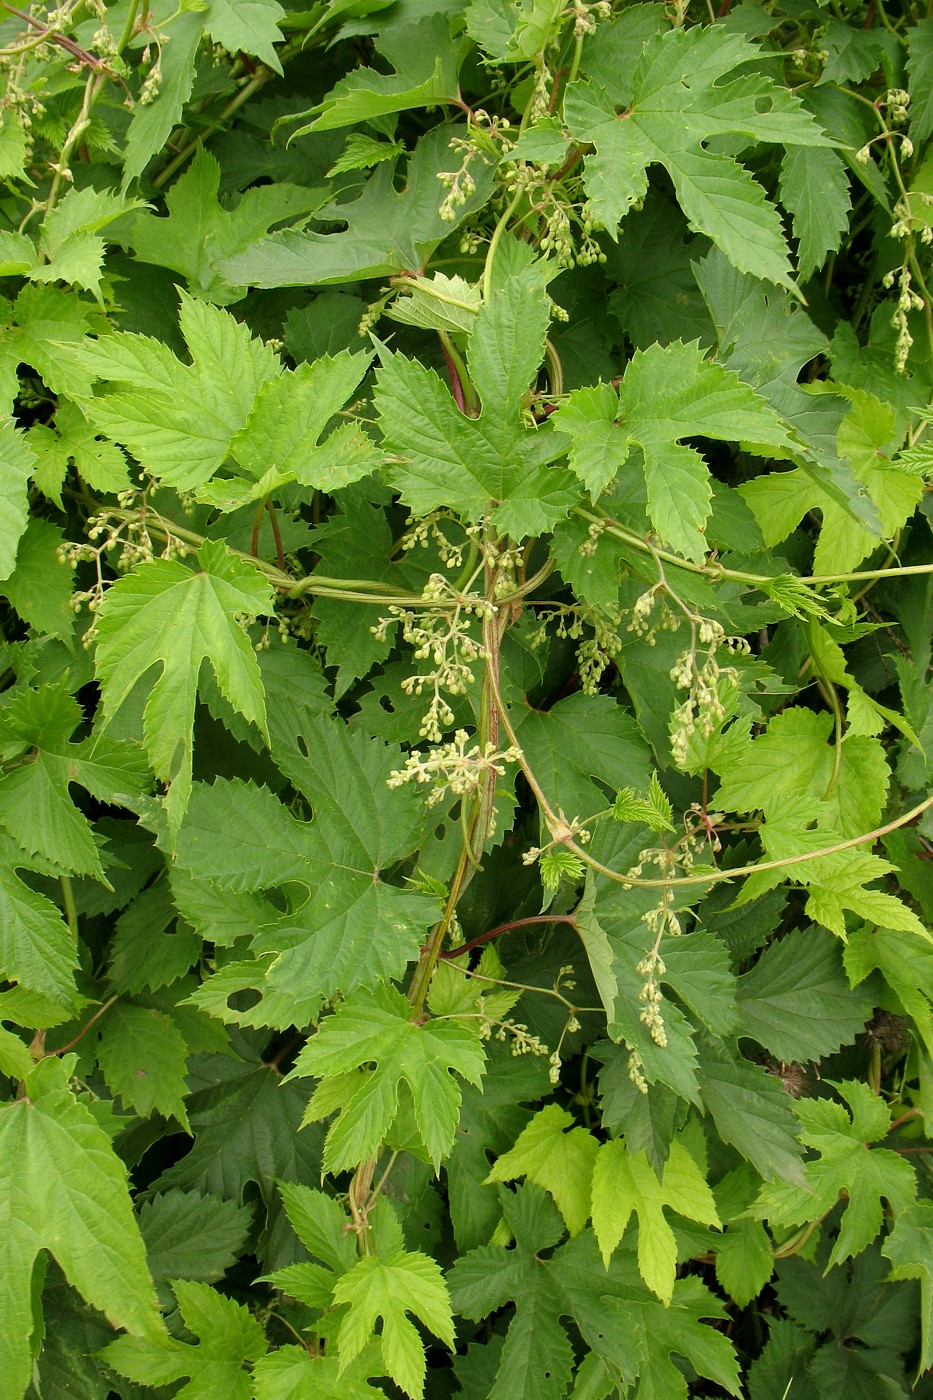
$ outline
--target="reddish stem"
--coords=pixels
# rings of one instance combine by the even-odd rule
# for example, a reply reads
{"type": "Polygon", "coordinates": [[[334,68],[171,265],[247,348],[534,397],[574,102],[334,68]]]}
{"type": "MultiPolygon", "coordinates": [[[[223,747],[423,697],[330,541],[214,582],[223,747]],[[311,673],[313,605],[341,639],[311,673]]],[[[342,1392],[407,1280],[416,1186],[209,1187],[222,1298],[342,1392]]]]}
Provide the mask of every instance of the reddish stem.
{"type": "Polygon", "coordinates": [[[452,358],[441,339],[441,347],[451,383],[452,394],[461,413],[466,413],[465,395],[460,377],[452,358]]]}
{"type": "Polygon", "coordinates": [[[575,916],[568,914],[563,915],[531,916],[507,922],[492,929],[462,945],[442,951],[438,957],[445,959],[455,958],[508,932],[519,928],[542,925],[564,923],[576,926],[575,916]]]}

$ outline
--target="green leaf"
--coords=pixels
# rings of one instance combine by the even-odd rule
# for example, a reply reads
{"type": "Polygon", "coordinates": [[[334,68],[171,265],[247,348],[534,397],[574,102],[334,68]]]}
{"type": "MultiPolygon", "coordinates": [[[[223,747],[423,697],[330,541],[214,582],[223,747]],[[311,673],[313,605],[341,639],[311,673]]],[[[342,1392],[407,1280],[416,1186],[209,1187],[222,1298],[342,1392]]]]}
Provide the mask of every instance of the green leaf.
{"type": "Polygon", "coordinates": [[[831,144],[796,97],[761,73],[733,76],[739,65],[761,63],[760,50],[735,31],[699,27],[674,29],[645,43],[635,69],[631,93],[615,82],[608,90],[593,80],[579,80],[566,91],[564,118],[576,140],[595,143],[596,153],[586,158],[586,185],[592,215],[613,235],[630,207],[647,193],[647,167],[658,162],[667,168],[680,204],[692,228],[708,235],[737,267],[792,289],[788,256],[778,214],[750,173],[729,154],[707,148],[711,138],[737,134],[756,142],[817,147],[831,144]]]}
{"type": "Polygon", "coordinates": [[[881,1252],[892,1262],[891,1278],[895,1280],[904,1279],[920,1279],[922,1307],[921,1311],[922,1341],[918,1370],[922,1374],[933,1362],[933,1201],[921,1200],[899,1215],[891,1232],[881,1247],[881,1252]]]}
{"type": "Polygon", "coordinates": [[[203,1073],[202,1084],[188,1098],[187,1107],[195,1142],[190,1151],[162,1174],[155,1185],[159,1191],[177,1187],[212,1194],[242,1202],[250,1184],[254,1182],[268,1207],[277,1199],[275,1182],[313,1179],[320,1174],[320,1137],[310,1131],[298,1132],[307,1095],[294,1085],[283,1085],[275,1068],[256,1062],[242,1062],[223,1057],[203,1073]]]}
{"type": "Polygon", "coordinates": [[[195,786],[188,818],[179,835],[175,863],[183,871],[212,882],[219,890],[252,893],[292,883],[287,908],[254,934],[254,952],[275,955],[267,980],[276,989],[300,988],[304,997],[350,990],[370,978],[397,978],[415,957],[439,909],[435,898],[394,887],[375,875],[415,848],[422,828],[418,797],[406,788],[386,791],[385,781],[400,762],[399,751],[347,731],[344,725],[325,716],[307,717],[297,708],[292,716],[283,701],[274,714],[273,751],[280,768],[315,807],[315,823],[297,822],[269,791],[237,782],[195,786]]]}
{"type": "Polygon", "coordinates": [[[394,163],[379,164],[356,201],[330,206],[318,216],[330,213],[348,225],[344,233],[288,232],[274,234],[220,264],[219,272],[233,284],[267,287],[329,285],[420,271],[434,250],[454,227],[487,200],[492,184],[492,170],[482,165],[474,170],[476,190],[456,212],[453,223],[445,222],[438,212],[441,200],[437,174],[450,168],[453,159],[447,145],[459,129],[447,126],[427,132],[419,141],[409,161],[406,184],[400,191],[394,178],[394,163]]]}
{"type": "Polygon", "coordinates": [[[281,371],[278,359],[267,345],[250,337],[248,330],[225,311],[182,295],[180,325],[194,363],[188,365],[179,360],[163,342],[138,334],[119,332],[83,346],[79,358],[87,373],[108,387],[94,398],[84,396],[82,407],[95,429],[127,447],[148,473],[181,490],[202,486],[225,460],[232,440],[246,422],[261,388],[281,371]]]}
{"type": "Polygon", "coordinates": [[[253,1209],[208,1193],[186,1192],[174,1188],[145,1201],[139,1212],[139,1227],[146,1246],[149,1269],[158,1284],[176,1278],[211,1283],[221,1278],[243,1250],[251,1225],[253,1209]]]}
{"type": "Polygon", "coordinates": [[[412,1314],[450,1350],[454,1345],[453,1321],[447,1289],[438,1265],[424,1254],[400,1251],[384,1260],[370,1256],[360,1259],[351,1271],[339,1279],[334,1289],[334,1302],[349,1305],[338,1332],[341,1372],[360,1355],[372,1335],[377,1320],[382,1319],[380,1342],[384,1364],[389,1375],[412,1400],[421,1400],[426,1369],[423,1344],[408,1314],[412,1314]]]}
{"type": "Polygon", "coordinates": [[[47,996],[51,1001],[71,1005],[75,997],[74,969],[77,965],[77,951],[72,934],[56,906],[48,899],[25,884],[16,873],[28,861],[7,836],[0,843],[0,970],[5,978],[20,984],[25,989],[47,996]]]}
{"type": "Polygon", "coordinates": [[[125,140],[123,188],[127,188],[134,179],[142,173],[152,157],[162,150],[169,135],[181,116],[183,108],[191,93],[195,75],[195,62],[203,30],[203,17],[201,13],[190,10],[175,13],[166,41],[160,47],[159,56],[160,84],[154,99],[149,104],[136,103],[125,140]]]}
{"type": "Polygon", "coordinates": [[[454,1308],[475,1321],[515,1300],[516,1313],[508,1329],[499,1370],[488,1400],[504,1400],[511,1395],[526,1400],[561,1400],[570,1382],[574,1355],[561,1318],[571,1317],[585,1344],[605,1363],[611,1376],[630,1386],[641,1377],[641,1393],[671,1400],[687,1400],[686,1382],[670,1354],[686,1357],[698,1373],[709,1377],[733,1395],[739,1395],[737,1364],[729,1342],[701,1319],[722,1317],[721,1304],[695,1279],[677,1280],[669,1308],[647,1296],[631,1254],[619,1251],[605,1268],[592,1232],[585,1231],[546,1258],[545,1253],[561,1236],[560,1218],[540,1189],[527,1184],[515,1195],[502,1191],[503,1210],[516,1243],[512,1249],[488,1245],[458,1259],[449,1274],[454,1308]]]}
{"type": "Polygon", "coordinates": [[[65,538],[61,528],[41,518],[32,518],[18,544],[15,567],[0,589],[22,618],[39,632],[69,640],[74,628],[74,613],[71,604],[74,568],[57,553],[65,538]]]}
{"type": "Polygon", "coordinates": [[[103,1357],[117,1372],[140,1384],[158,1387],[187,1378],[188,1384],[175,1393],[187,1400],[208,1400],[219,1395],[235,1400],[250,1400],[252,1389],[243,1365],[265,1355],[267,1344],[261,1325],[244,1306],[218,1293],[207,1284],[177,1279],[172,1285],[185,1326],[199,1341],[195,1345],[169,1336],[162,1339],[121,1337],[104,1349],[103,1357]]]}
{"type": "Polygon", "coordinates": [[[851,202],[845,164],[840,156],[832,149],[807,149],[801,146],[788,146],[782,164],[780,186],[781,201],[792,216],[794,234],[798,241],[798,275],[803,282],[824,263],[826,255],[837,250],[848,224],[851,202]]]}
{"type": "Polygon", "coordinates": [[[910,114],[910,137],[917,142],[925,140],[933,131],[933,20],[925,17],[907,30],[908,53],[907,68],[909,76],[910,114]]]}
{"type": "Polygon", "coordinates": [[[187,1131],[189,1126],[184,1100],[186,1090],[185,1077],[188,1046],[172,1018],[153,1009],[121,1001],[109,1011],[104,1021],[97,1051],[98,1062],[111,1091],[121,1097],[124,1105],[144,1117],[158,1111],[167,1118],[176,1118],[187,1131]]]}
{"type": "Polygon", "coordinates": [[[649,752],[634,721],[625,710],[606,696],[577,693],[557,702],[546,713],[529,708],[512,715],[524,754],[549,798],[569,815],[588,817],[607,807],[606,791],[625,781],[642,790],[648,787],[650,778],[649,752]]]}
{"type": "Polygon", "coordinates": [[[0,423],[0,578],[7,579],[13,572],[20,540],[26,528],[28,512],[27,487],[35,465],[36,457],[23,434],[7,423],[0,423]]]}
{"type": "Polygon", "coordinates": [[[479,519],[492,501],[496,523],[515,538],[543,532],[564,516],[577,497],[567,474],[547,466],[561,451],[563,439],[547,427],[526,429],[521,416],[523,395],[543,356],[550,309],[538,272],[533,268],[506,281],[476,315],[468,356],[470,372],[483,405],[477,419],[465,417],[435,372],[402,355],[384,352],[376,380],[375,402],[386,447],[399,461],[391,473],[392,483],[416,515],[453,503],[471,520],[479,519]]]}
{"type": "Polygon", "coordinates": [[[883,1216],[882,1200],[886,1198],[896,1215],[912,1206],[918,1186],[912,1166],[894,1151],[870,1145],[887,1136],[893,1116],[887,1105],[864,1084],[854,1081],[836,1085],[847,1106],[829,1099],[799,1100],[796,1107],[801,1123],[801,1141],[818,1152],[818,1158],[805,1166],[805,1187],[775,1186],[764,1189],[754,1213],[774,1225],[793,1225],[820,1218],[831,1210],[842,1194],[847,1202],[826,1269],[863,1251],[879,1234],[883,1216]]]}
{"type": "Polygon", "coordinates": [[[742,1020],[741,1034],[750,1036],[777,1058],[786,1062],[818,1060],[851,1042],[872,1013],[872,1003],[869,993],[859,994],[850,987],[842,966],[842,954],[837,940],[819,928],[795,931],[768,946],[751,970],[738,980],[737,998],[742,1020]]]}
{"type": "Polygon", "coordinates": [[[459,68],[470,47],[462,38],[452,37],[449,15],[440,13],[424,15],[415,22],[404,25],[395,32],[386,31],[377,39],[376,48],[395,71],[387,74],[371,68],[357,68],[338,82],[319,104],[320,114],[294,132],[292,139],[298,139],[311,132],[340,129],[390,114],[445,103],[457,90],[459,68]]]}
{"type": "Polygon", "coordinates": [[[655,346],[635,355],[627,368],[620,392],[621,421],[628,437],[642,449],[648,492],[648,514],[662,536],[689,559],[701,558],[705,547],[702,532],[708,517],[711,494],[709,471],[696,449],[680,444],[681,437],[702,435],[720,441],[746,441],[753,451],[781,454],[791,446],[789,431],[768,404],[731,372],[704,358],[699,346],[677,343],[666,347],[655,346]]]}
{"type": "Polygon", "coordinates": [[[683,1143],[673,1142],[660,1181],[643,1153],[632,1154],[621,1139],[600,1146],[592,1173],[592,1204],[593,1226],[605,1265],[621,1241],[633,1212],[638,1218],[638,1267],[648,1286],[666,1305],[672,1301],[676,1272],[677,1253],[674,1233],[664,1214],[665,1205],[687,1218],[721,1228],[713,1197],[700,1168],[683,1143]]]}
{"type": "Polygon", "coordinates": [[[241,52],[257,57],[277,73],[282,74],[282,67],[274,46],[284,38],[277,24],[287,13],[276,0],[216,0],[210,0],[204,19],[205,28],[213,40],[235,55],[241,52]]]}
{"type": "Polygon", "coordinates": [[[52,1057],[39,1064],[26,1081],[26,1097],[0,1106],[0,1222],[0,1260],[4,1285],[0,1292],[0,1352],[4,1382],[11,1396],[24,1395],[31,1377],[30,1339],[35,1325],[30,1285],[37,1254],[47,1248],[85,1300],[104,1313],[113,1325],[126,1328],[133,1339],[158,1338],[161,1328],[152,1282],[146,1269],[145,1252],[128,1195],[126,1169],[85,1104],[76,1100],[67,1087],[75,1057],[63,1060],[52,1057]]]}
{"type": "Polygon", "coordinates": [[[758,1295],[771,1279],[774,1266],[774,1254],[771,1242],[763,1226],[758,1221],[739,1219],[729,1225],[717,1246],[715,1264],[717,1281],[739,1307],[745,1307],[758,1295]]]}
{"type": "Polygon", "coordinates": [[[170,189],[165,199],[167,215],[158,217],[150,213],[135,215],[128,240],[137,260],[174,270],[185,278],[192,293],[202,296],[220,306],[242,299],[246,288],[229,284],[217,269],[221,261],[244,251],[259,238],[264,237],[274,225],[290,223],[312,213],[325,201],[325,192],[283,182],[256,187],[245,192],[232,210],[222,206],[218,199],[221,172],[218,162],[205,148],[200,146],[189,166],[170,189]]]}
{"type": "Polygon", "coordinates": [[[522,1131],[511,1150],[498,1158],[486,1179],[490,1182],[507,1182],[523,1176],[552,1195],[573,1237],[582,1230],[590,1214],[591,1182],[598,1149],[597,1140],[584,1129],[573,1125],[573,1116],[555,1104],[539,1111],[522,1131]]]}
{"type": "Polygon", "coordinates": [[[138,798],[150,786],[147,769],[139,754],[128,745],[116,744],[99,737],[72,743],[69,737],[81,722],[81,708],[62,685],[46,686],[41,690],[20,690],[13,697],[0,718],[0,736],[23,755],[22,763],[0,778],[1,825],[8,830],[28,859],[43,861],[63,871],[105,880],[91,824],[69,797],[69,784],[78,783],[103,801],[138,798]]]}
{"type": "Polygon", "coordinates": [[[768,1181],[777,1178],[802,1183],[801,1147],[789,1099],[782,1086],[760,1066],[750,1063],[731,1051],[723,1042],[704,1036],[698,1072],[703,1103],[723,1141],[732,1144],[768,1181]]]}
{"type": "MultiPolygon", "coordinates": [[[[355,1165],[377,1151],[399,1111],[399,1086],[404,1081],[411,1095],[417,1129],[435,1168],[451,1149],[458,1120],[461,1094],[454,1073],[477,1085],[481,1082],[485,1060],[482,1044],[472,1031],[451,1021],[436,1019],[419,1026],[411,1021],[411,1004],[393,988],[382,988],[364,997],[348,997],[333,1016],[323,1020],[317,1032],[300,1053],[292,1074],[326,1079],[372,1065],[359,1084],[354,1084],[326,1136],[325,1170],[336,1171],[355,1165]]],[[[320,1116],[314,1096],[307,1111],[309,1122],[320,1116]]]]}
{"type": "Polygon", "coordinates": [[[272,610],[272,590],[255,565],[230,553],[221,542],[208,541],[199,550],[197,574],[175,561],[153,560],[110,586],[99,611],[95,669],[101,685],[106,722],[111,722],[134,688],[157,663],[161,672],[149,691],[144,714],[144,740],[155,775],[169,786],[166,808],[171,829],[177,832],[191,792],[192,731],[199,670],[207,658],[226,701],[266,734],[266,716],[260,672],[252,646],[237,617],[252,618],[272,610]]]}

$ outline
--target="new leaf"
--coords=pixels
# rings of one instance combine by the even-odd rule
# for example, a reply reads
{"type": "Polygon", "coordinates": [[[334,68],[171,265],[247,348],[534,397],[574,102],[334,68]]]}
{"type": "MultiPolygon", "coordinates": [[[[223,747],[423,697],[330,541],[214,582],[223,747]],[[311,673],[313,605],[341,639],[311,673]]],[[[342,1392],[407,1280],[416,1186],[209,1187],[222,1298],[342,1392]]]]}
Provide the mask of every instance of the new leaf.
{"type": "Polygon", "coordinates": [[[721,1227],[713,1197],[700,1167],[681,1142],[673,1142],[660,1182],[644,1153],[632,1154],[620,1139],[602,1144],[593,1169],[592,1198],[593,1226],[605,1265],[623,1237],[633,1211],[638,1217],[638,1258],[640,1271],[649,1287],[667,1305],[672,1299],[676,1273],[677,1252],[674,1232],[663,1214],[665,1206],[703,1224],[721,1227]]]}
{"type": "Polygon", "coordinates": [[[243,1363],[255,1361],[266,1353],[267,1345],[262,1326],[244,1306],[222,1295],[206,1284],[175,1279],[172,1285],[186,1328],[200,1340],[195,1345],[172,1337],[154,1338],[120,1337],[104,1350],[103,1357],[118,1373],[146,1386],[162,1386],[187,1378],[189,1383],[173,1393],[183,1400],[214,1400],[221,1395],[226,1400],[250,1400],[252,1388],[243,1363]]]}
{"type": "MultiPolygon", "coordinates": [[[[433,1019],[420,1026],[411,1021],[412,1005],[393,988],[380,988],[364,996],[347,998],[332,1017],[327,1018],[300,1054],[293,1073],[326,1079],[370,1066],[361,1081],[354,1080],[327,1137],[324,1160],[325,1171],[340,1171],[375,1153],[399,1111],[399,1086],[403,1081],[411,1095],[418,1132],[435,1168],[451,1148],[458,1120],[461,1094],[454,1073],[479,1085],[485,1064],[485,1053],[476,1034],[452,1021],[433,1019]]],[[[308,1120],[321,1116],[317,1094],[309,1103],[308,1120]]]]}
{"type": "Polygon", "coordinates": [[[387,1373],[412,1400],[421,1400],[426,1370],[423,1344],[408,1314],[414,1315],[452,1351],[454,1344],[454,1330],[449,1298],[442,1274],[435,1261],[420,1253],[399,1251],[384,1260],[371,1256],[360,1259],[353,1269],[339,1280],[334,1289],[334,1302],[351,1305],[341,1323],[338,1338],[341,1371],[351,1365],[370,1339],[377,1320],[382,1319],[381,1347],[387,1373]]]}
{"type": "Polygon", "coordinates": [[[144,740],[155,775],[169,787],[166,807],[170,828],[176,832],[189,801],[192,777],[192,733],[199,672],[203,661],[208,660],[223,694],[235,710],[266,734],[266,716],[261,676],[253,647],[237,619],[272,612],[273,591],[254,564],[231,554],[221,542],[207,541],[198,552],[201,569],[196,573],[175,561],[156,559],[117,581],[108,589],[99,612],[96,670],[101,685],[106,720],[112,720],[136,685],[158,663],[162,670],[149,692],[144,714],[144,740]]]}

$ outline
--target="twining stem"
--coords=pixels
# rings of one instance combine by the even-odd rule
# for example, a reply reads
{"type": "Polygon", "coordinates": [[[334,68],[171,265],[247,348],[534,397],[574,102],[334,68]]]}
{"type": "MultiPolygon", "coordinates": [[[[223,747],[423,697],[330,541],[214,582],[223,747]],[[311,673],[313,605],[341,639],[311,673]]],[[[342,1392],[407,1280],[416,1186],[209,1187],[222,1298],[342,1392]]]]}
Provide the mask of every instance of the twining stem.
{"type": "Polygon", "coordinates": [[[722,870],[711,870],[702,874],[654,879],[633,876],[615,871],[598,861],[574,839],[573,828],[549,801],[523,753],[498,686],[498,678],[490,677],[490,684],[503,726],[519,756],[517,761],[540,806],[554,844],[562,844],[595,872],[627,888],[667,889],[671,887],[701,887],[734,880],[753,874],[785,869],[874,842],[893,831],[910,824],[933,806],[933,795],[902,815],[871,831],[819,849],[784,858],[722,870]]]}
{"type": "MultiPolygon", "coordinates": [[[[640,552],[645,553],[692,573],[704,575],[715,580],[726,579],[757,587],[774,583],[776,576],[766,576],[729,568],[716,562],[694,563],[655,545],[635,532],[627,529],[604,515],[579,507],[572,512],[582,519],[600,526],[604,531],[640,552]]],[[[815,575],[793,575],[795,582],[816,587],[840,583],[922,575],[933,573],[933,563],[884,569],[815,575]]]]}
{"type": "Polygon", "coordinates": [[[568,924],[575,927],[577,922],[574,914],[543,914],[538,916],[530,916],[505,922],[462,944],[441,951],[439,955],[440,959],[454,959],[507,933],[520,928],[555,924],[568,924]]]}
{"type": "Polygon", "coordinates": [[[110,1009],[118,999],[118,995],[114,994],[104,1002],[82,1027],[74,1037],[64,1045],[47,1052],[51,1056],[59,1056],[64,1054],[76,1045],[99,1019],[110,1009]]]}

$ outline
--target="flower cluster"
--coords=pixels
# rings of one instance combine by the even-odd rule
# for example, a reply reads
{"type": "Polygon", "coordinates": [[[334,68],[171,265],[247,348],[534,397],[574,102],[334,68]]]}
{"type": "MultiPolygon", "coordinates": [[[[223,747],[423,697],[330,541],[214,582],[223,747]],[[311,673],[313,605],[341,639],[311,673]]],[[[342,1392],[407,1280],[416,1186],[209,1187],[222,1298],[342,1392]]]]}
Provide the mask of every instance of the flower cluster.
{"type": "Polygon", "coordinates": [[[444,222],[455,223],[458,218],[458,212],[476,192],[476,184],[470,168],[478,157],[485,165],[495,164],[512,148],[513,142],[509,134],[511,128],[508,119],[492,117],[483,109],[477,109],[470,114],[466,135],[452,138],[448,148],[461,156],[461,165],[456,171],[438,171],[437,178],[448,192],[439,208],[439,215],[444,222]]]}
{"type": "Polygon", "coordinates": [[[415,660],[432,660],[433,669],[407,677],[401,684],[405,694],[420,696],[427,690],[431,698],[419,730],[420,735],[433,743],[440,743],[444,731],[454,723],[454,713],[444,694],[454,697],[464,694],[475,681],[474,666],[488,656],[481,641],[473,633],[474,619],[488,616],[494,606],[480,596],[458,594],[443,575],[435,573],[430,576],[422,593],[426,608],[418,613],[394,604],[371,630],[377,640],[385,640],[392,625],[400,621],[403,639],[413,648],[415,660]]]}
{"type": "Polygon", "coordinates": [[[397,788],[412,782],[434,785],[425,802],[428,807],[436,806],[448,792],[460,798],[478,791],[490,774],[504,775],[507,765],[517,760],[518,752],[512,748],[500,751],[488,742],[483,749],[476,743],[468,749],[469,737],[466,730],[458,729],[452,740],[437,746],[425,755],[419,750],[415,750],[408,756],[402,769],[394,770],[387,781],[390,788],[397,788]]]}
{"type": "Polygon", "coordinates": [[[690,737],[696,732],[706,739],[724,722],[727,714],[719,691],[721,681],[737,683],[739,675],[734,667],[721,665],[718,653],[723,650],[730,654],[747,653],[751,650],[746,639],[726,635],[723,626],[714,620],[703,618],[694,627],[692,646],[680,656],[669,674],[678,688],[687,690],[687,697],[672,713],[670,722],[672,755],[675,765],[682,768],[687,764],[690,737]],[[705,654],[699,655],[702,647],[706,647],[705,654]]]}

